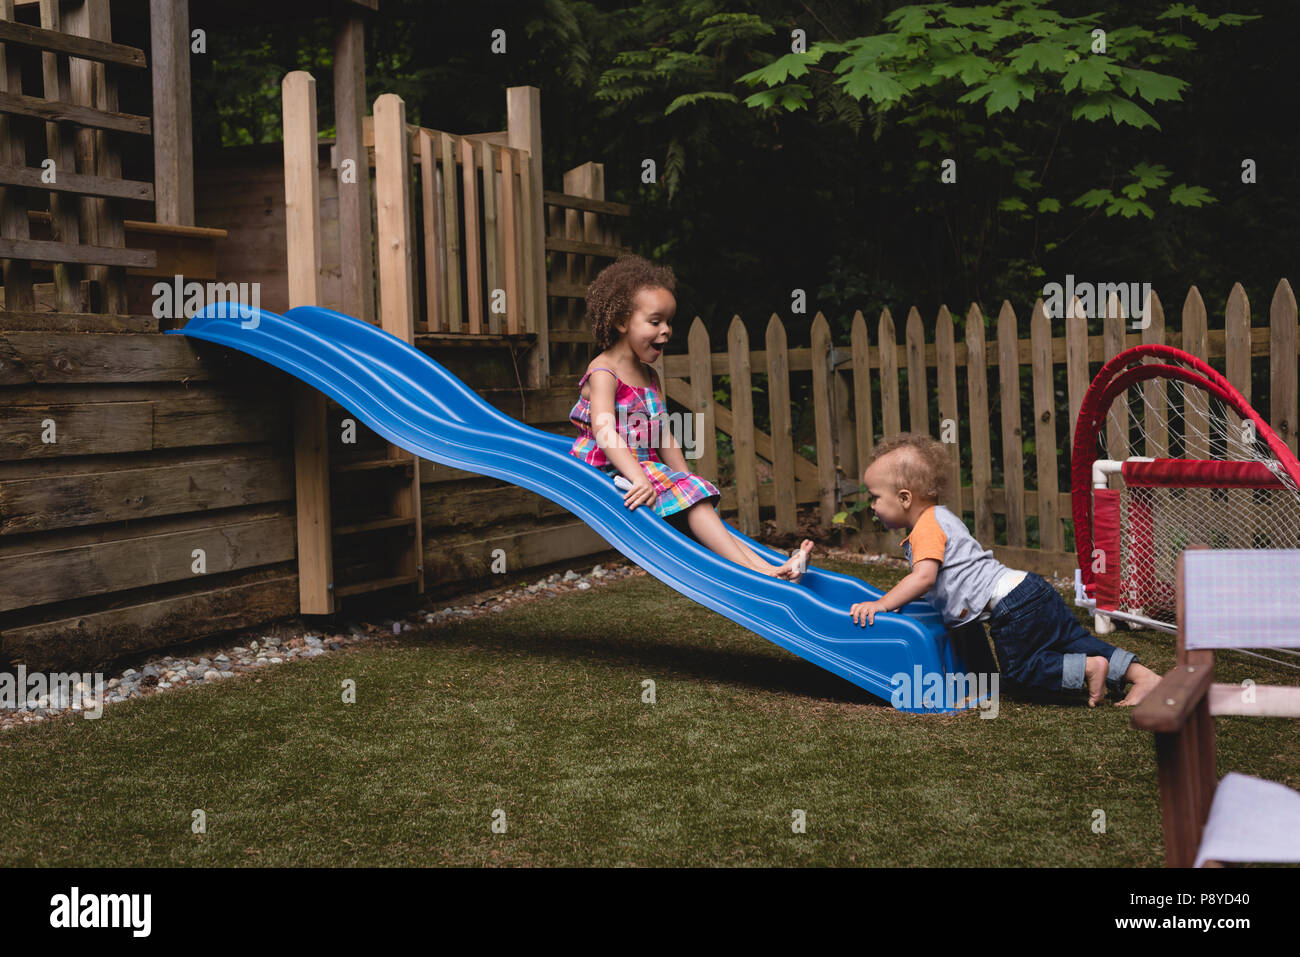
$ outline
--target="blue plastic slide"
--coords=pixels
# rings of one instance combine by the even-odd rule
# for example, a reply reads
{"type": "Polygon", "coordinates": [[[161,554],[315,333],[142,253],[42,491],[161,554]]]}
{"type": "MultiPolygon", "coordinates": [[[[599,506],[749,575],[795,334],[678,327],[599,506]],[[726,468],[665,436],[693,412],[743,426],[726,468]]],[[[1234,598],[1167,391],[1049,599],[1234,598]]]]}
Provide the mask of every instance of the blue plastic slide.
{"type": "MultiPolygon", "coordinates": [[[[501,413],[432,358],[373,324],[315,306],[295,308],[284,314],[215,303],[172,332],[220,344],[275,365],[332,398],[381,437],[427,460],[500,479],[549,498],[583,520],[621,553],[673,589],[784,648],[909,712],[946,712],[963,703],[950,695],[921,695],[920,685],[952,684],[945,676],[967,674],[965,663],[949,641],[939,615],[927,604],[915,601],[900,612],[877,615],[874,626],[856,626],[849,613],[852,603],[880,598],[881,592],[856,578],[811,567],[798,584],[766,576],[722,558],[679,531],[647,507],[629,510],[610,475],[569,455],[573,437],[542,432],[501,413]]],[[[728,529],[775,563],[787,556],[747,538],[729,525],[728,529]]]]}

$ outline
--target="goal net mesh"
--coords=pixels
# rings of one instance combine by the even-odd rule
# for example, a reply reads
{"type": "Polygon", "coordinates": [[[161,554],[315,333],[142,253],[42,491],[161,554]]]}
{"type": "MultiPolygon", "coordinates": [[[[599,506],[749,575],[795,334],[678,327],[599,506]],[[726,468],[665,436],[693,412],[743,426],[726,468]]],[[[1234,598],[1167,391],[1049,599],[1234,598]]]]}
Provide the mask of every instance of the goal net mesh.
{"type": "Polygon", "coordinates": [[[1125,461],[1121,474],[1111,479],[1119,497],[1098,498],[1098,508],[1118,508],[1119,554],[1118,574],[1103,591],[1111,596],[1115,609],[1173,624],[1175,617],[1175,573],[1178,554],[1191,544],[1204,544],[1216,549],[1300,549],[1300,488],[1277,460],[1252,419],[1241,417],[1227,402],[1190,382],[1156,377],[1134,384],[1111,403],[1106,429],[1098,434],[1097,457],[1125,461]],[[1133,457],[1153,457],[1153,462],[1132,461],[1133,457]]]}

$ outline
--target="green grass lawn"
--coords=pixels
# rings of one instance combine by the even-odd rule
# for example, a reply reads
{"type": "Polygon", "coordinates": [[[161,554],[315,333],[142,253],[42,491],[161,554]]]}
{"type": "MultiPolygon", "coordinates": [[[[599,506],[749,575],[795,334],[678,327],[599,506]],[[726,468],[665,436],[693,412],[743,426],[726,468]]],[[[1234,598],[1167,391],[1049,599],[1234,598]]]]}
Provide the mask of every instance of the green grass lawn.
{"type": "MultiPolygon", "coordinates": [[[[1152,738],[1129,728],[1129,709],[1020,701],[1003,692],[999,717],[904,715],[645,576],[208,685],[108,706],[102,720],[60,719],[0,734],[0,861],[7,865],[827,865],[1158,866],[1163,860],[1152,738]],[[657,703],[642,703],[642,680],[655,681],[657,703]],[[207,832],[191,833],[193,810],[206,813],[207,832]],[[791,831],[796,808],[806,812],[806,834],[791,831]],[[341,702],[346,679],[355,681],[356,703],[341,702]],[[506,833],[491,831],[495,810],[504,810],[506,833]],[[1105,813],[1105,833],[1093,833],[1094,809],[1105,813]]],[[[1220,764],[1300,787],[1297,722],[1229,718],[1218,721],[1220,764]]],[[[1162,673],[1174,660],[1170,636],[1124,631],[1116,639],[1162,673]]],[[[1218,680],[1290,681],[1240,656],[1225,655],[1218,680]]],[[[902,572],[827,561],[823,565],[888,586],[902,572]]]]}

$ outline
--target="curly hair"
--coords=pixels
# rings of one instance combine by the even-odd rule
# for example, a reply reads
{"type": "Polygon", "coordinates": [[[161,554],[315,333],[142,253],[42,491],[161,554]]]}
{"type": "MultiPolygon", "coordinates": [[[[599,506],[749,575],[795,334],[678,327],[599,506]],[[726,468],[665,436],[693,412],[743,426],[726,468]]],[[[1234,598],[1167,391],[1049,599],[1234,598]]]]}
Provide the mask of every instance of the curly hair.
{"type": "Polygon", "coordinates": [[[621,258],[601,271],[586,290],[586,309],[596,344],[602,351],[610,348],[619,340],[619,333],[615,327],[618,322],[630,318],[636,294],[643,288],[661,287],[675,294],[676,284],[675,276],[670,268],[657,266],[640,256],[630,255],[621,258]]]}
{"type": "Polygon", "coordinates": [[[868,463],[873,463],[892,453],[899,452],[893,463],[892,478],[896,490],[906,488],[919,496],[937,501],[945,498],[950,481],[951,457],[943,444],[926,434],[903,432],[885,439],[874,446],[868,463]]]}

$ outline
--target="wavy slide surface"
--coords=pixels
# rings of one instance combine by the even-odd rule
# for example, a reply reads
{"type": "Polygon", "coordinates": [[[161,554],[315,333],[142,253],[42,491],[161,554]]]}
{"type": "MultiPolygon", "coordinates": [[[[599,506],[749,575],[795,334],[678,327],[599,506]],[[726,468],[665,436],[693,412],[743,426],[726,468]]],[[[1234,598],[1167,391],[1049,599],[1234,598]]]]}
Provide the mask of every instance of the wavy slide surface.
{"type": "MultiPolygon", "coordinates": [[[[241,321],[236,308],[213,304],[171,333],[217,343],[268,362],[327,394],[383,438],[425,459],[506,481],[551,499],[584,521],[621,553],[673,589],[797,655],[888,701],[893,697],[895,674],[907,675],[910,688],[933,675],[964,674],[970,670],[949,641],[939,615],[925,602],[912,602],[899,613],[877,615],[874,626],[855,625],[848,612],[852,603],[879,598],[882,593],[861,580],[811,566],[798,584],[776,579],[725,560],[676,529],[646,506],[630,511],[610,476],[568,454],[573,438],[541,431],[501,413],[432,358],[376,326],[336,312],[314,307],[298,307],[283,315],[249,309],[241,321]]],[[[903,697],[901,711],[951,712],[940,697],[920,698],[920,689],[903,697]]],[[[753,541],[728,524],[727,528],[770,560],[781,563],[786,555],[753,541]]]]}

